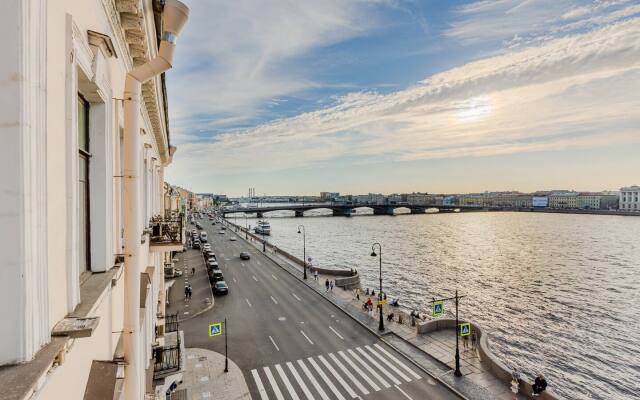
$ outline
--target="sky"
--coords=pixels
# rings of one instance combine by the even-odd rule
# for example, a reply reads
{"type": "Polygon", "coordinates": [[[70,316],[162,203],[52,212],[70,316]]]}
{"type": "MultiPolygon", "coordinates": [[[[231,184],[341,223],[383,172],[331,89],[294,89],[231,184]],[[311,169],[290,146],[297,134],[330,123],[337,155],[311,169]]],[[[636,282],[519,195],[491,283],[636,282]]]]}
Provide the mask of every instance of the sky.
{"type": "Polygon", "coordinates": [[[399,0],[190,0],[191,16],[177,43],[174,68],[167,73],[171,144],[179,147],[166,174],[167,181],[198,192],[244,195],[253,187],[259,195],[300,194],[313,195],[325,190],[351,194],[420,192],[455,193],[501,190],[613,190],[640,182],[640,0],[505,0],[485,1],[399,0]]]}

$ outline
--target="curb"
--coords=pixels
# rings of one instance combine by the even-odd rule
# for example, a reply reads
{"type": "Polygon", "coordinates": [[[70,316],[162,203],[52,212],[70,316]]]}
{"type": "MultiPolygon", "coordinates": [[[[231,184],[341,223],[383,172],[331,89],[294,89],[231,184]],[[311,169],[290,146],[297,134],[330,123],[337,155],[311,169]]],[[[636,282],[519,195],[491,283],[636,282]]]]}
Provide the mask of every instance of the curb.
{"type": "MultiPolygon", "coordinates": [[[[469,400],[466,396],[443,380],[421,366],[393,345],[384,340],[384,336],[390,335],[392,334],[431,358],[434,357],[425,352],[392,331],[388,330],[382,333],[372,329],[335,302],[330,298],[325,296],[287,268],[281,264],[266,252],[259,251],[261,253],[283,270],[302,283],[314,293],[332,304],[346,314],[347,316],[370,332],[403,357],[417,368],[441,384],[458,397],[464,400],[469,400]]],[[[255,250],[259,250],[252,244],[235,232],[232,232],[241,238],[245,243],[249,245],[255,250]]],[[[234,224],[227,222],[231,225],[234,224]]]]}

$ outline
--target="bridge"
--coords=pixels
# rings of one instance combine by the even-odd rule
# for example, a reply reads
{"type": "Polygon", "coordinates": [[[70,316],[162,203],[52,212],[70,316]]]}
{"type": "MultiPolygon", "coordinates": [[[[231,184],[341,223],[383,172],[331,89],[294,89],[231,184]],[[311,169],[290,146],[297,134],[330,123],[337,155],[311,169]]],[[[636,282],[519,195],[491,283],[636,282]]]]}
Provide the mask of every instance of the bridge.
{"type": "Polygon", "coordinates": [[[224,215],[240,213],[249,214],[256,214],[258,218],[262,218],[266,212],[281,211],[294,211],[296,217],[303,217],[305,211],[320,209],[327,209],[332,211],[334,216],[352,216],[357,208],[367,208],[372,209],[374,215],[394,215],[397,208],[409,209],[411,214],[425,214],[427,210],[434,209],[441,212],[483,211],[487,208],[476,206],[446,205],[420,205],[398,204],[386,205],[368,204],[364,203],[360,204],[313,203],[302,205],[298,204],[265,206],[260,207],[254,206],[223,209],[222,214],[224,215]]]}

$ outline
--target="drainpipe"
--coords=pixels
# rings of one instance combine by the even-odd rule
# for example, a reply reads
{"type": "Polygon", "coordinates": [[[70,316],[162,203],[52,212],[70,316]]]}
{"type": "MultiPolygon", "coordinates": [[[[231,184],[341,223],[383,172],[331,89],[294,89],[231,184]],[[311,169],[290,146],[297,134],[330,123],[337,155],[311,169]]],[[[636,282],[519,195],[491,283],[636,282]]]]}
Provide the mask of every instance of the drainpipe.
{"type": "Polygon", "coordinates": [[[136,400],[144,398],[144,364],[140,323],[140,275],[143,268],[142,240],[143,227],[141,223],[141,215],[142,203],[140,181],[141,167],[140,113],[141,103],[141,88],[143,83],[171,68],[176,38],[188,18],[189,8],[178,0],[165,0],[163,15],[163,33],[157,57],[131,70],[126,77],[124,95],[124,207],[124,240],[126,257],[125,262],[125,296],[124,347],[126,367],[125,372],[125,400],[136,400]]]}

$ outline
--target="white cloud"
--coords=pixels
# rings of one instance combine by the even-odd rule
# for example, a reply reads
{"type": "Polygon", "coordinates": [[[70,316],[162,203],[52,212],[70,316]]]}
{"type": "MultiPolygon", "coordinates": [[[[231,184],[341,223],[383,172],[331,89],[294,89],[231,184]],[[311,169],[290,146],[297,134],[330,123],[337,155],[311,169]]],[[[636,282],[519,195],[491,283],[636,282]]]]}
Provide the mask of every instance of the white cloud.
{"type": "Polygon", "coordinates": [[[368,92],[356,92],[340,98],[333,106],[251,128],[219,135],[212,142],[182,145],[176,155],[177,174],[195,170],[199,174],[237,174],[254,170],[271,171],[310,166],[328,167],[334,160],[350,158],[363,162],[375,162],[492,155],[591,147],[625,143],[640,144],[640,28],[640,18],[634,18],[585,33],[547,41],[540,45],[473,62],[432,76],[410,88],[385,95],[368,92]],[[460,111],[477,115],[472,121],[460,117],[460,111]],[[475,103],[482,107],[476,114],[470,109],[475,103]]]}
{"type": "Polygon", "coordinates": [[[199,0],[191,2],[191,16],[177,47],[176,64],[168,81],[171,100],[172,120],[189,119],[195,114],[221,114],[231,117],[241,116],[245,118],[256,115],[266,100],[295,93],[318,84],[308,79],[302,71],[297,70],[292,60],[316,48],[328,45],[363,34],[375,25],[373,5],[364,1],[331,0],[313,1],[300,1],[199,0]]]}

